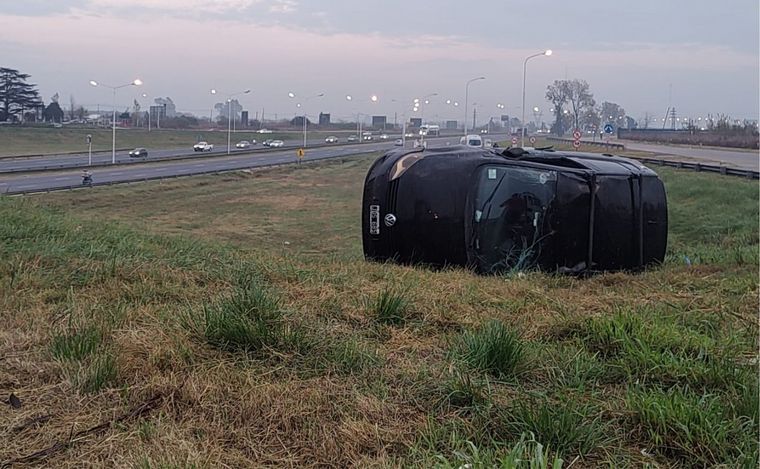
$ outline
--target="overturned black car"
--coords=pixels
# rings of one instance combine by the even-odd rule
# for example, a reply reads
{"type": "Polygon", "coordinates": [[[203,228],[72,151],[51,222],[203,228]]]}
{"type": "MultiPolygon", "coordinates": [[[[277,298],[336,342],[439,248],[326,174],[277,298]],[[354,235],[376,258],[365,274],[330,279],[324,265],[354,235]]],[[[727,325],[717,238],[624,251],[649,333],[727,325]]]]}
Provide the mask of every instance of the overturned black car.
{"type": "Polygon", "coordinates": [[[582,274],[598,271],[635,270],[663,261],[667,239],[667,206],[664,186],[657,174],[635,161],[616,156],[537,149],[514,148],[503,151],[454,146],[436,149],[397,150],[389,152],[374,162],[365,179],[362,208],[363,253],[368,260],[426,264],[436,266],[468,266],[482,274],[536,268],[546,271],[582,274]]]}

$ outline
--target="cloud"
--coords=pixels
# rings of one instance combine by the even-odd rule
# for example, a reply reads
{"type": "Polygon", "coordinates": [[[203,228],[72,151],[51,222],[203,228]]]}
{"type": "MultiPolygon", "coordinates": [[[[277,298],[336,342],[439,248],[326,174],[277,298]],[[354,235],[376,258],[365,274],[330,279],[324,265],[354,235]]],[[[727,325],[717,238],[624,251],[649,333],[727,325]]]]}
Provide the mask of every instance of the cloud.
{"type": "Polygon", "coordinates": [[[294,0],[276,0],[275,4],[271,5],[269,8],[269,12],[276,13],[292,13],[297,12],[298,2],[294,0]]]}
{"type": "Polygon", "coordinates": [[[153,10],[168,11],[190,11],[222,13],[232,11],[240,11],[251,7],[261,2],[263,0],[89,0],[87,5],[88,9],[111,8],[121,9],[134,8],[141,8],[153,10]]]}

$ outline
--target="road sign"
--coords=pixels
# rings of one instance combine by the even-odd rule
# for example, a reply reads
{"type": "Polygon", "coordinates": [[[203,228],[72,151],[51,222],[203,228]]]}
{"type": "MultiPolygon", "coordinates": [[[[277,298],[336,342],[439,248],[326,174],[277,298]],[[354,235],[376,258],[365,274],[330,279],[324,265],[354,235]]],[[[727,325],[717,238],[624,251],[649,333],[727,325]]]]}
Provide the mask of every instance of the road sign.
{"type": "Polygon", "coordinates": [[[573,147],[577,149],[580,148],[581,144],[582,143],[578,140],[574,140],[573,145],[573,147]]]}
{"type": "Polygon", "coordinates": [[[92,140],[92,137],[89,133],[86,137],[86,143],[90,144],[92,140]]]}
{"type": "Polygon", "coordinates": [[[512,145],[516,145],[518,140],[517,137],[512,137],[511,141],[512,145]]]}
{"type": "Polygon", "coordinates": [[[299,148],[297,151],[297,156],[300,160],[301,159],[305,156],[305,152],[303,148],[299,148]]]}
{"type": "Polygon", "coordinates": [[[531,136],[529,139],[529,140],[531,144],[535,144],[536,140],[535,136],[531,136]]]}
{"type": "Polygon", "coordinates": [[[605,124],[604,128],[604,132],[608,134],[614,133],[613,132],[614,129],[612,124],[605,124]]]}
{"type": "Polygon", "coordinates": [[[581,133],[579,129],[575,129],[573,133],[573,138],[577,140],[579,140],[581,137],[581,133]]]}

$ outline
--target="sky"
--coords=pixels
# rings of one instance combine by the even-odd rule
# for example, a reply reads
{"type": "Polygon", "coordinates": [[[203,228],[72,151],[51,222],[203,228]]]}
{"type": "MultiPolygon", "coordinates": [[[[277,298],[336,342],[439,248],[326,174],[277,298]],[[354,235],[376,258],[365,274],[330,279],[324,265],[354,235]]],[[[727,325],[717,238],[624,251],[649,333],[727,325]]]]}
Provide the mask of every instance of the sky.
{"type": "Polygon", "coordinates": [[[555,79],[586,79],[597,102],[608,101],[620,104],[633,118],[664,117],[669,104],[683,117],[724,114],[740,119],[757,119],[760,99],[759,12],[758,0],[707,1],[699,0],[576,1],[480,0],[473,1],[241,0],[0,0],[0,65],[30,74],[46,103],[58,92],[62,106],[67,107],[70,96],[90,109],[110,109],[113,94],[107,88],[89,86],[90,79],[116,86],[141,78],[143,86],[118,89],[117,106],[124,109],[136,99],[146,108],[151,98],[171,96],[178,110],[208,116],[218,97],[251,88],[252,92],[238,98],[253,117],[264,110],[267,118],[331,112],[334,120],[349,119],[356,114],[399,116],[463,120],[466,82],[478,76],[486,77],[469,85],[468,121],[476,107],[479,122],[504,114],[520,117],[524,58],[550,48],[554,54],[530,59],[527,66],[526,109],[540,108],[544,120],[550,120],[545,90],[555,79]],[[429,95],[430,103],[413,113],[411,100],[429,95]]]}

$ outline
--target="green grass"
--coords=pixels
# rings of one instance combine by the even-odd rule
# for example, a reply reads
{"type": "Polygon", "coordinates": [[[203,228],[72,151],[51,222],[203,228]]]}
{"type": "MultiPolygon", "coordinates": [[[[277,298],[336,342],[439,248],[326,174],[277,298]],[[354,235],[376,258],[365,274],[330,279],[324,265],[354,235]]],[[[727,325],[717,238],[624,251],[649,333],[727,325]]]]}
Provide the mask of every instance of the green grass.
{"type": "Polygon", "coordinates": [[[755,413],[754,420],[749,416],[737,413],[731,405],[717,395],[696,393],[687,389],[676,387],[665,391],[659,390],[643,390],[635,389],[630,391],[627,400],[628,407],[632,413],[633,425],[638,428],[651,450],[663,456],[677,459],[687,465],[695,467],[720,465],[729,461],[733,462],[732,467],[755,468],[760,455],[757,445],[758,426],[755,413]]]}
{"type": "Polygon", "coordinates": [[[155,394],[164,396],[158,409],[108,427],[99,439],[76,439],[68,451],[50,455],[49,466],[108,465],[206,467],[209,461],[233,467],[266,466],[553,467],[559,459],[576,467],[743,467],[758,453],[757,318],[758,184],[742,179],[656,168],[667,186],[670,211],[670,241],[665,264],[639,273],[609,273],[581,280],[535,272],[508,277],[478,276],[460,269],[439,270],[364,262],[361,249],[359,199],[370,156],[327,163],[24,198],[0,198],[0,378],[23,402],[22,412],[0,413],[0,427],[13,429],[29,416],[53,414],[55,418],[13,434],[3,453],[18,457],[66,440],[72,429],[90,428],[132,410],[155,394]]]}
{"type": "Polygon", "coordinates": [[[96,351],[102,340],[101,332],[95,326],[88,326],[80,330],[76,330],[53,336],[51,346],[51,352],[54,357],[60,360],[75,361],[79,361],[87,357],[96,351]]]}
{"type": "Polygon", "coordinates": [[[490,374],[498,378],[510,378],[516,375],[525,358],[524,345],[517,333],[499,321],[490,321],[476,329],[465,332],[456,338],[452,346],[452,355],[473,368],[490,374]]]}
{"type": "Polygon", "coordinates": [[[382,324],[393,325],[401,325],[406,321],[410,308],[410,303],[403,293],[396,292],[391,289],[385,289],[375,296],[373,300],[366,301],[367,307],[378,322],[382,324]]]}
{"type": "Polygon", "coordinates": [[[500,419],[505,431],[514,435],[518,435],[529,432],[535,435],[537,440],[546,444],[559,454],[577,454],[581,456],[588,454],[596,448],[611,440],[607,428],[608,424],[602,420],[603,415],[600,409],[592,404],[582,402],[571,397],[565,397],[557,401],[550,401],[546,399],[531,399],[521,400],[501,412],[500,419]]]}
{"type": "Polygon", "coordinates": [[[258,285],[245,285],[236,289],[230,296],[203,308],[200,327],[203,335],[208,343],[225,350],[250,352],[254,353],[282,342],[284,335],[282,320],[282,314],[278,300],[258,285]]]}

